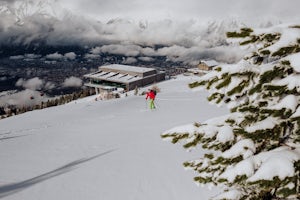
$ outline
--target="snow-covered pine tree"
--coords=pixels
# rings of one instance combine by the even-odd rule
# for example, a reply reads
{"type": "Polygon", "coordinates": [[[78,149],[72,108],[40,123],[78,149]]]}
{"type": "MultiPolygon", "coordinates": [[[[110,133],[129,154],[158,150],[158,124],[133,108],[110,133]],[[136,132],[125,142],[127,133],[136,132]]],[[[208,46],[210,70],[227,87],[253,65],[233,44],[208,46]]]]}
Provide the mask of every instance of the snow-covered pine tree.
{"type": "Polygon", "coordinates": [[[248,45],[257,49],[237,64],[220,66],[216,68],[211,72],[200,78],[200,81],[190,84],[190,88],[198,86],[207,89],[210,93],[208,100],[217,104],[227,104],[231,111],[228,115],[193,124],[173,128],[162,134],[162,138],[169,139],[174,143],[181,142],[185,148],[192,149],[200,145],[208,151],[202,158],[183,163],[185,167],[195,170],[197,175],[194,179],[197,183],[220,185],[224,187],[224,192],[213,199],[240,199],[247,200],[262,199],[266,200],[277,199],[299,199],[300,187],[300,98],[300,26],[278,26],[263,31],[258,29],[255,33],[252,29],[244,28],[239,32],[231,32],[226,35],[230,38],[238,38],[240,45],[248,45]]]}

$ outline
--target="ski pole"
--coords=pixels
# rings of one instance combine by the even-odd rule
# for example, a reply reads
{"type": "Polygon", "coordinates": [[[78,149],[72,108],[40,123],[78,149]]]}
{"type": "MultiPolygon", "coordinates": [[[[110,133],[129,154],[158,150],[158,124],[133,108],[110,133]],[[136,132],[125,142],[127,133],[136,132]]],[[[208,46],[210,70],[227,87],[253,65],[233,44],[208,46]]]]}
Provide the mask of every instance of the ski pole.
{"type": "Polygon", "coordinates": [[[154,104],[156,108],[159,108],[161,106],[155,101],[154,100],[154,104]]]}

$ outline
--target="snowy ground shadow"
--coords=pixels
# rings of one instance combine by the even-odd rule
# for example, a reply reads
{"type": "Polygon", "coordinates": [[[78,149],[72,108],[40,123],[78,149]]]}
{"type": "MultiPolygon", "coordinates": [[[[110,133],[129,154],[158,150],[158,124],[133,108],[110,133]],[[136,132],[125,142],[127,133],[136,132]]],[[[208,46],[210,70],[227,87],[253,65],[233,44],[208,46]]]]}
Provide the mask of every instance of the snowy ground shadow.
{"type": "Polygon", "coordinates": [[[0,141],[8,140],[21,137],[30,136],[28,135],[20,135],[16,136],[12,136],[0,138],[0,141]]]}
{"type": "Polygon", "coordinates": [[[76,166],[81,164],[87,162],[115,151],[115,149],[114,149],[99,154],[94,156],[77,160],[69,163],[52,171],[46,173],[38,176],[18,183],[8,184],[0,187],[0,198],[3,198],[21,191],[34,185],[52,178],[63,174],[72,171],[76,166]]]}

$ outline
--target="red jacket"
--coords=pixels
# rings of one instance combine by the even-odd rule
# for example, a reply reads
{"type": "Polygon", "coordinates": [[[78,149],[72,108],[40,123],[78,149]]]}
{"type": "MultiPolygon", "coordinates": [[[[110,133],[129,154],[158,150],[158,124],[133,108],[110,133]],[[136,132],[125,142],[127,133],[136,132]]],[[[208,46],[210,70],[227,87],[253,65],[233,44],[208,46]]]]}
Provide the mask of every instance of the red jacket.
{"type": "Polygon", "coordinates": [[[152,91],[150,91],[146,93],[146,100],[149,98],[153,100],[155,99],[155,93],[152,91]]]}

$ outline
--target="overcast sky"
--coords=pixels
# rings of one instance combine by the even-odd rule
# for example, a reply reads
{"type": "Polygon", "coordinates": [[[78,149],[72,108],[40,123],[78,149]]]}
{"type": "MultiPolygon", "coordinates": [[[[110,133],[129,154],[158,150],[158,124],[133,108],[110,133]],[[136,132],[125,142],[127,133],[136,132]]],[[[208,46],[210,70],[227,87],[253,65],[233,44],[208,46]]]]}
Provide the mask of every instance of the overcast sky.
{"type": "Polygon", "coordinates": [[[299,10],[300,4],[300,0],[150,0],[72,0],[61,0],[60,2],[68,9],[103,20],[117,17],[122,18],[138,19],[155,20],[163,18],[178,19],[218,19],[226,17],[237,17],[243,20],[255,21],[268,18],[277,18],[283,21],[290,20],[297,21],[300,17],[299,10]]]}

